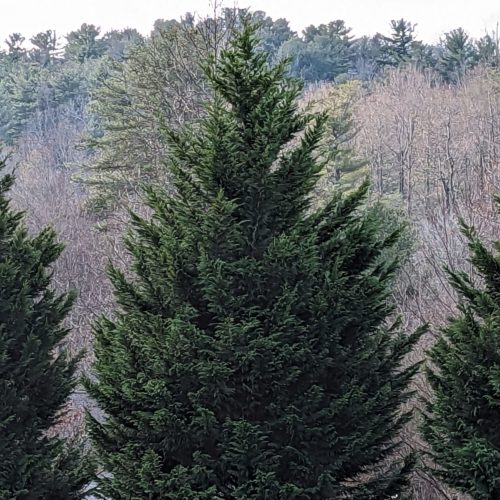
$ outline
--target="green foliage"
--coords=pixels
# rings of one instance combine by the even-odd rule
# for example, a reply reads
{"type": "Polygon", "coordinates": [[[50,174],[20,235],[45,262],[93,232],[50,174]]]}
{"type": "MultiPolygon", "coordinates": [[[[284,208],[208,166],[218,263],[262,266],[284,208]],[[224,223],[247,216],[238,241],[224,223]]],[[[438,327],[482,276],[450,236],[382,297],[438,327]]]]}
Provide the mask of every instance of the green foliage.
{"type": "Polygon", "coordinates": [[[15,64],[8,62],[0,63],[0,72],[5,72],[5,77],[0,80],[0,141],[12,146],[23,133],[30,132],[32,128],[38,125],[44,128],[50,127],[52,121],[44,118],[44,114],[52,113],[56,118],[60,116],[62,107],[70,104],[79,111],[79,115],[73,116],[74,122],[83,121],[85,114],[85,109],[89,94],[103,71],[102,60],[90,60],[80,63],[69,61],[63,64],[56,64],[52,66],[44,66],[27,61],[20,61],[15,64]]]}
{"type": "Polygon", "coordinates": [[[258,35],[262,49],[269,54],[271,61],[275,61],[282,45],[287,41],[296,37],[296,33],[292,31],[287,20],[283,18],[281,18],[274,20],[268,16],[262,11],[257,11],[252,14],[252,20],[259,26],[258,35]]]}
{"type": "Polygon", "coordinates": [[[415,30],[415,25],[403,19],[398,20],[391,20],[391,26],[392,32],[390,37],[383,37],[382,53],[383,57],[381,60],[382,65],[398,66],[411,60],[413,53],[413,46],[415,42],[414,34],[415,30]]]}
{"type": "MultiPolygon", "coordinates": [[[[59,48],[56,33],[51,30],[40,32],[31,38],[32,48],[26,49],[24,35],[13,32],[6,41],[7,51],[0,51],[0,141],[13,145],[22,136],[51,121],[46,114],[59,115],[61,101],[79,109],[73,120],[88,129],[97,153],[95,175],[92,180],[96,193],[95,208],[106,211],[119,193],[126,198],[137,192],[137,183],[154,177],[158,173],[157,165],[163,161],[165,146],[158,137],[158,118],[147,111],[142,115],[141,104],[126,106],[121,114],[112,109],[115,105],[101,101],[118,99],[113,93],[129,92],[132,100],[142,87],[149,92],[156,105],[166,93],[172,109],[191,108],[190,114],[198,114],[199,87],[205,86],[197,64],[210,52],[218,54],[230,37],[231,30],[241,24],[240,18],[247,14],[259,25],[260,48],[267,52],[272,64],[284,56],[291,58],[291,74],[310,82],[325,81],[343,82],[350,79],[372,80],[385,65],[398,66],[411,62],[422,68],[437,68],[448,82],[458,82],[469,68],[481,63],[494,67],[499,66],[498,34],[490,33],[476,41],[469,39],[462,28],[447,34],[439,47],[430,46],[414,39],[414,25],[404,20],[392,21],[393,35],[354,38],[343,20],[307,27],[301,37],[292,31],[287,20],[282,18],[274,20],[263,12],[224,8],[215,12],[214,16],[199,20],[188,12],[182,20],[157,20],[149,37],[143,37],[135,29],[113,30],[101,36],[100,28],[86,23],[66,36],[66,46],[59,48]],[[89,91],[93,90],[93,75],[98,67],[105,68],[110,77],[109,83],[103,78],[90,112],[86,109],[89,91]],[[154,139],[150,142],[140,139],[142,149],[151,151],[137,163],[137,169],[128,167],[136,161],[134,134],[140,137],[148,133],[154,139]],[[128,61],[142,56],[146,59],[142,65],[128,61]],[[129,126],[130,122],[141,122],[140,126],[129,126]],[[116,167],[105,171],[111,161],[116,167]],[[136,68],[145,73],[132,75],[136,68]],[[133,50],[139,44],[143,49],[133,50]]],[[[180,125],[185,118],[182,112],[173,118],[180,125]]],[[[164,109],[157,108],[160,116],[164,109]]]]}
{"type": "Polygon", "coordinates": [[[353,139],[357,136],[358,129],[355,125],[353,117],[353,107],[362,94],[362,87],[360,82],[356,80],[350,80],[344,83],[335,84],[327,83],[309,85],[303,94],[300,102],[307,112],[325,113],[327,117],[324,136],[321,141],[319,150],[321,157],[326,159],[327,163],[315,188],[315,196],[317,203],[321,204],[330,198],[332,191],[339,187],[351,189],[360,185],[367,176],[366,161],[359,157],[353,146],[353,139]]]}
{"type": "Polygon", "coordinates": [[[259,50],[254,28],[247,24],[213,65],[205,69],[215,95],[199,125],[177,132],[169,130],[169,163],[174,175],[175,193],[154,186],[146,190],[151,219],[132,214],[132,228],[126,240],[135,278],[113,266],[109,272],[119,307],[111,317],[103,317],[95,326],[96,382],[87,381],[88,390],[108,416],[104,422],[89,420],[90,433],[106,474],[100,480],[101,493],[113,499],[301,499],[338,498],[383,499],[400,493],[406,486],[413,458],[397,459],[400,430],[411,416],[400,408],[410,395],[408,384],[418,368],[401,363],[421,334],[400,333],[398,324],[386,325],[391,312],[390,287],[397,263],[383,256],[398,240],[398,231],[380,237],[381,220],[362,208],[368,185],[345,195],[336,192],[319,211],[311,208],[311,195],[325,164],[316,158],[326,120],[325,115],[299,114],[296,107],[301,84],[285,76],[286,64],[267,66],[268,55],[259,50]]]}
{"type": "Polygon", "coordinates": [[[47,66],[54,61],[57,51],[57,39],[55,31],[47,30],[47,31],[39,33],[30,39],[31,42],[35,48],[31,50],[29,54],[31,59],[35,61],[42,66],[47,66]]]}
{"type": "Polygon", "coordinates": [[[43,70],[38,66],[34,66],[26,62],[18,61],[15,65],[11,65],[7,70],[6,78],[0,81],[0,94],[2,98],[0,105],[1,109],[0,120],[0,137],[6,144],[13,144],[15,140],[26,128],[31,119],[37,110],[42,109],[43,105],[41,101],[40,83],[43,78],[43,70]]]}
{"type": "Polygon", "coordinates": [[[366,176],[367,172],[364,168],[366,161],[360,159],[352,145],[352,141],[358,132],[354,120],[352,110],[354,102],[360,96],[361,87],[358,81],[349,81],[343,84],[332,86],[330,95],[323,104],[329,115],[326,138],[328,152],[330,156],[330,164],[334,167],[333,176],[336,183],[341,182],[343,186],[351,187],[359,184],[360,179],[366,176]]]}
{"type": "Polygon", "coordinates": [[[376,35],[372,37],[364,36],[352,41],[352,49],[351,64],[353,73],[355,74],[357,78],[363,81],[371,80],[379,72],[379,62],[381,58],[383,41],[381,35],[376,35]]]}
{"type": "Polygon", "coordinates": [[[464,273],[449,271],[450,282],[460,297],[459,312],[442,331],[442,335],[429,353],[432,365],[428,372],[428,378],[435,396],[428,404],[423,426],[424,435],[432,447],[432,458],[438,466],[436,474],[453,487],[469,494],[476,500],[491,500],[500,498],[500,254],[500,243],[496,242],[494,251],[487,249],[472,228],[462,223],[463,234],[468,238],[472,265],[482,279],[482,286],[475,285],[471,277],[464,273]]]}
{"type": "Polygon", "coordinates": [[[24,59],[26,55],[26,50],[23,46],[25,39],[20,33],[12,33],[5,41],[8,48],[8,56],[11,61],[16,61],[24,59]]]}
{"type": "Polygon", "coordinates": [[[110,56],[113,60],[123,61],[128,54],[128,51],[135,45],[144,41],[144,37],[135,29],[129,28],[122,30],[112,30],[106,33],[103,38],[103,42],[106,47],[106,54],[110,56]]]}
{"type": "Polygon", "coordinates": [[[67,42],[65,49],[65,57],[70,60],[74,60],[81,63],[89,59],[93,59],[101,57],[105,52],[106,46],[102,39],[98,38],[100,34],[100,29],[91,24],[89,25],[84,22],[78,30],[71,32],[66,36],[67,42]]]}
{"type": "Polygon", "coordinates": [[[441,42],[441,54],[438,63],[438,68],[446,81],[457,82],[465,75],[466,71],[475,65],[477,61],[477,54],[473,43],[469,36],[463,28],[458,28],[446,33],[444,38],[441,42]]]}
{"type": "Polygon", "coordinates": [[[500,41],[498,32],[498,28],[496,32],[488,33],[476,41],[476,45],[477,55],[478,60],[487,65],[496,68],[500,68],[500,41]]]}
{"type": "MultiPolygon", "coordinates": [[[[14,180],[7,175],[0,179],[0,437],[0,499],[75,499],[83,497],[82,491],[92,476],[92,465],[75,446],[68,446],[60,439],[49,432],[58,421],[64,406],[74,387],[74,376],[77,359],[68,359],[59,346],[69,331],[62,324],[73,302],[74,294],[57,295],[51,288],[51,267],[62,251],[62,246],[56,242],[52,230],[46,229],[34,236],[29,236],[23,224],[23,214],[12,210],[6,195],[14,180]]],[[[0,165],[2,169],[6,166],[3,160],[0,165]]]]}
{"type": "Polygon", "coordinates": [[[350,33],[351,29],[346,26],[343,20],[335,20],[326,25],[310,26],[305,29],[303,39],[292,39],[284,44],[282,48],[282,55],[293,56],[292,73],[307,81],[335,80],[339,76],[347,73],[350,66],[352,37],[350,33]]]}

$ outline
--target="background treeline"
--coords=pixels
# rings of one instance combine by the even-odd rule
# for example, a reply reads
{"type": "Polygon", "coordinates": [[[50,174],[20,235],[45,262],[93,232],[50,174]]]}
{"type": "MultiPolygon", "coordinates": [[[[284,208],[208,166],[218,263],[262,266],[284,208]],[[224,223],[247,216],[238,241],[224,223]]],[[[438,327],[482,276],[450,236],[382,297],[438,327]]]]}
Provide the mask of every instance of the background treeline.
{"type": "MultiPolygon", "coordinates": [[[[429,321],[433,326],[411,355],[411,361],[421,360],[448,317],[456,311],[457,296],[442,267],[443,262],[452,270],[473,273],[467,243],[460,230],[460,217],[474,225],[486,244],[497,239],[500,229],[492,196],[500,185],[500,111],[499,38],[494,32],[474,41],[462,27],[445,34],[438,45],[432,46],[417,39],[417,28],[407,20],[391,21],[387,34],[355,38],[342,20],[306,28],[302,34],[293,33],[286,19],[273,20],[260,11],[251,15],[261,23],[260,42],[273,63],[284,57],[291,57],[290,73],[307,81],[301,100],[302,108],[327,112],[329,119],[323,150],[332,160],[317,189],[316,202],[319,207],[334,185],[342,182],[348,190],[368,174],[372,181],[371,200],[389,224],[407,223],[408,228],[399,244],[407,259],[396,280],[394,299],[407,331],[429,321]]],[[[86,25],[64,37],[65,44],[50,31],[34,36],[29,46],[20,34],[11,34],[0,57],[0,139],[13,154],[12,163],[18,165],[14,204],[28,210],[30,230],[35,231],[51,223],[67,247],[55,265],[55,285],[61,293],[76,288],[80,294],[66,321],[71,328],[65,347],[73,354],[86,347],[87,353],[79,368],[90,376],[92,359],[90,325],[94,318],[113,307],[112,289],[104,273],[108,257],[127,265],[129,259],[120,239],[131,208],[146,215],[140,190],[144,182],[169,186],[169,172],[164,168],[168,149],[164,126],[175,129],[200,117],[210,92],[198,64],[210,55],[217,59],[240,21],[240,12],[226,9],[213,18],[199,20],[189,14],[182,20],[158,20],[147,38],[132,29],[102,34],[96,26],[86,25]]],[[[412,478],[415,499],[452,498],[452,494],[421,466],[412,478]]],[[[62,434],[73,435],[80,431],[87,399],[84,393],[77,389],[61,427],[62,434]]],[[[426,448],[412,424],[405,429],[405,443],[410,449],[426,448]]],[[[420,395],[430,394],[423,377],[415,383],[420,395]]]]}
{"type": "MultiPolygon", "coordinates": [[[[168,40],[170,49],[180,60],[183,53],[193,62],[200,56],[200,50],[215,50],[223,44],[228,29],[238,22],[240,12],[225,8],[216,19],[197,20],[189,13],[181,20],[157,20],[150,35],[145,37],[135,30],[130,28],[102,33],[97,26],[86,24],[63,37],[50,30],[38,34],[27,40],[19,33],[12,33],[5,42],[7,49],[0,52],[0,140],[10,144],[23,132],[53,125],[53,113],[62,114],[73,120],[86,119],[86,125],[93,136],[100,137],[100,125],[87,116],[85,106],[90,96],[110,75],[112,68],[126,66],[129,59],[144,51],[154,52],[154,47],[162,46],[157,38],[168,40]],[[194,31],[202,37],[196,44],[198,51],[193,52],[189,47],[193,42],[194,31]]],[[[369,82],[387,67],[395,67],[411,63],[420,68],[435,70],[446,82],[458,82],[467,70],[480,64],[497,68],[500,61],[498,32],[487,33],[479,39],[472,39],[462,27],[444,34],[437,45],[430,45],[418,39],[418,27],[405,19],[391,21],[387,33],[356,38],[342,19],[315,26],[311,25],[299,34],[291,29],[286,19],[273,20],[262,11],[252,13],[252,17],[262,25],[260,32],[262,47],[273,61],[289,55],[292,59],[291,73],[308,82],[325,81],[338,82],[353,78],[369,82]]],[[[187,61],[182,61],[188,74],[197,70],[187,61]]]]}

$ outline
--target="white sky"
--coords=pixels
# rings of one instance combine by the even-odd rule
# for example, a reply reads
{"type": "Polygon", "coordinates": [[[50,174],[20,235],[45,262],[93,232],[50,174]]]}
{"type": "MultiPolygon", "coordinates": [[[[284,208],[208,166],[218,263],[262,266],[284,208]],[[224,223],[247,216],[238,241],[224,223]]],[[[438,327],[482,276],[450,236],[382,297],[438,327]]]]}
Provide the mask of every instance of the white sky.
{"type": "MultiPolygon", "coordinates": [[[[344,19],[355,35],[373,34],[377,32],[389,33],[389,20],[403,18],[417,24],[417,37],[429,42],[437,41],[444,32],[462,25],[472,36],[481,36],[486,30],[493,30],[500,19],[500,0],[236,0],[239,7],[249,7],[253,10],[263,10],[273,18],[284,17],[289,20],[293,29],[300,32],[307,25],[325,23],[335,19],[344,19]]],[[[178,18],[188,11],[204,15],[212,10],[209,0],[0,0],[0,44],[10,33],[20,32],[28,39],[35,33],[49,29],[55,29],[58,36],[62,36],[75,29],[85,22],[100,26],[103,32],[113,28],[133,27],[145,34],[149,33],[155,20],[159,18],[169,19],[178,18]]],[[[224,0],[224,6],[234,6],[233,0],[224,0]]]]}

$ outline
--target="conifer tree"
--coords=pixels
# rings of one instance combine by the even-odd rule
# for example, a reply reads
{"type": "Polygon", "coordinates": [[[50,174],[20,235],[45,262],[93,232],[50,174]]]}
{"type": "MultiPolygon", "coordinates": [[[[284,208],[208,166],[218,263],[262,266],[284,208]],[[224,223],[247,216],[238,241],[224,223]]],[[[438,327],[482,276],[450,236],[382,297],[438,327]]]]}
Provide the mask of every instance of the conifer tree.
{"type": "MultiPolygon", "coordinates": [[[[469,275],[459,272],[449,272],[450,282],[460,297],[459,312],[442,331],[442,335],[430,352],[432,367],[427,374],[435,396],[429,403],[424,419],[423,432],[432,449],[432,456],[439,469],[435,472],[451,486],[469,494],[476,500],[495,500],[500,499],[500,242],[495,243],[495,250],[489,250],[480,240],[473,228],[462,223],[462,230],[468,240],[471,253],[470,260],[484,284],[477,286],[469,275]]],[[[500,208],[500,198],[497,202],[500,208]]]]}
{"type": "Polygon", "coordinates": [[[413,49],[416,43],[414,34],[415,32],[415,25],[403,19],[398,20],[392,20],[391,23],[392,33],[390,37],[382,37],[384,43],[382,46],[382,51],[384,58],[379,62],[383,65],[397,66],[411,60],[413,53],[413,49]]]}
{"type": "Polygon", "coordinates": [[[385,256],[397,239],[397,232],[386,238],[380,237],[380,221],[362,206],[367,184],[347,195],[336,194],[318,210],[311,209],[311,194],[324,166],[317,153],[326,118],[322,116],[297,113],[298,81],[286,77],[286,61],[269,68],[266,54],[258,50],[254,27],[246,23],[231,45],[206,71],[215,96],[200,124],[181,133],[169,132],[170,164],[175,180],[175,195],[155,187],[146,190],[151,219],[132,214],[132,227],[126,239],[136,278],[113,266],[109,271],[119,308],[112,317],[103,317],[95,326],[96,382],[87,382],[88,389],[107,416],[103,422],[90,419],[90,433],[106,474],[99,480],[102,493],[112,499],[304,499],[337,498],[383,499],[404,490],[413,459],[395,459],[400,443],[397,434],[411,416],[400,409],[409,396],[408,385],[417,368],[400,366],[421,333],[407,335],[385,322],[392,312],[390,284],[397,265],[385,256]]]}
{"type": "Polygon", "coordinates": [[[465,76],[466,72],[476,64],[478,55],[472,41],[466,31],[462,28],[457,28],[445,34],[444,38],[441,42],[441,48],[442,52],[438,62],[438,68],[446,81],[453,82],[459,82],[465,76]]]}
{"type": "MultiPolygon", "coordinates": [[[[46,499],[63,500],[83,498],[83,491],[91,477],[91,464],[76,448],[68,446],[56,436],[51,436],[49,431],[58,421],[61,411],[73,388],[76,359],[68,360],[62,353],[56,354],[55,350],[67,334],[67,330],[62,324],[73,302],[73,294],[57,295],[51,288],[51,266],[63,250],[52,230],[47,229],[34,236],[28,235],[23,223],[23,214],[10,208],[6,195],[13,182],[13,176],[7,175],[0,179],[0,499],[46,499]]],[[[0,169],[5,168],[5,161],[0,161],[0,169]]]]}

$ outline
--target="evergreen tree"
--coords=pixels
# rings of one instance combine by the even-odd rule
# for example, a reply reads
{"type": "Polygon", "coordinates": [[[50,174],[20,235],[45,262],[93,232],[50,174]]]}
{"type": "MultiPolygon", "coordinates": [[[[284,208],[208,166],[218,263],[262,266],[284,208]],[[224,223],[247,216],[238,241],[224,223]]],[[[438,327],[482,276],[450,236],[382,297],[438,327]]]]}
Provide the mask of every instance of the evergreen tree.
{"type": "Polygon", "coordinates": [[[48,66],[55,58],[57,50],[57,39],[55,31],[51,30],[46,30],[48,31],[38,33],[33,37],[30,40],[34,47],[29,53],[31,59],[37,62],[42,66],[48,66]]]}
{"type": "Polygon", "coordinates": [[[2,92],[2,107],[5,107],[5,112],[0,117],[0,137],[7,145],[12,145],[15,141],[26,129],[30,121],[37,110],[41,110],[40,87],[41,81],[45,75],[40,66],[27,63],[19,60],[10,70],[8,77],[0,81],[0,85],[2,92]]]}
{"type": "Polygon", "coordinates": [[[382,49],[383,58],[379,61],[383,65],[397,66],[408,61],[412,58],[415,41],[414,37],[415,25],[403,19],[398,20],[392,20],[391,23],[392,32],[390,37],[382,37],[383,42],[382,49]]]}
{"type": "MultiPolygon", "coordinates": [[[[49,432],[57,422],[73,388],[76,359],[69,360],[57,348],[69,332],[62,324],[73,302],[73,294],[57,295],[51,290],[51,267],[63,248],[56,242],[54,233],[49,228],[34,236],[29,236],[23,224],[23,214],[12,210],[6,195],[14,179],[7,174],[0,181],[0,478],[0,499],[49,499],[62,500],[83,498],[83,490],[91,478],[91,465],[74,446],[66,446],[63,441],[49,432]]],[[[6,162],[2,161],[0,167],[4,168],[6,162]]]]}
{"type": "Polygon", "coordinates": [[[378,34],[372,37],[364,36],[360,38],[353,40],[352,45],[351,65],[353,73],[361,80],[369,81],[373,79],[380,69],[380,61],[382,53],[382,48],[384,44],[382,36],[378,34]]]}
{"type": "Polygon", "coordinates": [[[259,25],[258,37],[260,41],[260,45],[270,56],[270,60],[274,61],[283,43],[296,37],[296,33],[292,31],[287,20],[283,18],[281,18],[274,20],[262,11],[257,11],[252,13],[252,21],[259,25]]]}
{"type": "Polygon", "coordinates": [[[497,30],[486,34],[475,42],[478,60],[484,64],[496,68],[500,67],[500,40],[497,26],[497,30]]]}
{"type": "Polygon", "coordinates": [[[110,473],[99,480],[103,495],[116,499],[299,499],[340,498],[383,499],[404,490],[413,459],[395,459],[399,446],[398,433],[411,416],[400,408],[410,395],[408,386],[417,366],[401,367],[401,362],[421,334],[406,335],[385,323],[393,308],[390,302],[390,283],[397,265],[387,255],[399,233],[380,238],[381,220],[361,208],[367,185],[347,195],[337,194],[318,210],[311,209],[311,193],[325,164],[316,157],[326,118],[322,115],[304,115],[297,112],[298,82],[286,77],[286,62],[268,67],[267,54],[259,50],[254,28],[247,23],[215,63],[205,69],[215,95],[201,124],[182,133],[168,132],[175,194],[155,187],[147,190],[152,219],[132,215],[133,226],[126,240],[133,263],[134,279],[115,267],[109,269],[119,307],[114,316],[102,318],[95,326],[96,382],[87,381],[87,388],[108,417],[102,422],[90,419],[90,432],[103,469],[110,473]]]}
{"type": "Polygon", "coordinates": [[[20,33],[14,33],[9,35],[8,39],[4,40],[8,48],[8,55],[11,60],[16,61],[24,59],[27,50],[23,48],[23,46],[25,39],[20,33]]]}
{"type": "Polygon", "coordinates": [[[431,45],[426,44],[421,41],[414,41],[412,48],[412,54],[411,61],[417,68],[424,69],[436,69],[437,63],[435,52],[435,47],[431,45]]]}
{"type": "Polygon", "coordinates": [[[433,366],[428,372],[428,378],[434,392],[434,398],[429,402],[423,425],[424,435],[432,447],[432,456],[439,468],[436,473],[451,486],[469,494],[476,500],[496,500],[500,498],[500,248],[500,241],[495,244],[496,252],[488,250],[480,240],[473,229],[463,224],[463,232],[468,239],[471,256],[470,260],[478,274],[482,277],[483,285],[478,287],[466,273],[449,272],[450,282],[460,297],[459,312],[442,331],[442,336],[429,353],[433,366]]]}
{"type": "Polygon", "coordinates": [[[112,30],[106,33],[103,38],[103,43],[106,48],[106,52],[113,60],[122,61],[125,59],[131,47],[144,42],[144,37],[135,29],[127,28],[123,30],[112,30]]]}
{"type": "Polygon", "coordinates": [[[105,52],[106,48],[105,44],[102,39],[98,38],[100,34],[100,28],[93,25],[84,23],[79,29],[71,32],[66,36],[67,42],[65,49],[65,57],[69,60],[74,60],[78,62],[83,62],[89,59],[98,58],[102,56],[105,52]]]}
{"type": "Polygon", "coordinates": [[[466,71],[475,65],[477,61],[477,54],[473,43],[469,36],[462,27],[451,31],[445,34],[445,38],[441,42],[441,55],[438,62],[438,68],[446,81],[457,82],[465,75],[466,71]]]}
{"type": "Polygon", "coordinates": [[[294,62],[291,69],[293,74],[308,81],[334,80],[341,75],[345,75],[348,72],[352,56],[352,43],[351,28],[347,27],[343,20],[334,20],[327,25],[309,26],[303,32],[303,40],[292,38],[283,44],[281,52],[285,55],[293,55],[294,62]]]}

